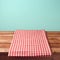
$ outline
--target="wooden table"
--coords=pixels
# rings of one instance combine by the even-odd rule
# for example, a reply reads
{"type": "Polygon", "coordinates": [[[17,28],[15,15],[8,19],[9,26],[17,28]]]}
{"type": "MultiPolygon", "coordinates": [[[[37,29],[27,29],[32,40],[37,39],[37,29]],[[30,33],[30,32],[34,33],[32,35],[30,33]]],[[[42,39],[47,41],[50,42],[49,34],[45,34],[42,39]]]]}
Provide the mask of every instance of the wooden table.
{"type": "MultiPolygon", "coordinates": [[[[48,31],[46,32],[48,40],[48,41],[50,45],[53,56],[55,56],[54,59],[56,59],[56,54],[58,58],[60,57],[59,55],[60,55],[60,31],[48,31]],[[58,56],[59,56],[59,57],[58,57],[58,56]]],[[[14,32],[15,31],[0,31],[0,53],[8,52],[11,42],[14,32]]]]}

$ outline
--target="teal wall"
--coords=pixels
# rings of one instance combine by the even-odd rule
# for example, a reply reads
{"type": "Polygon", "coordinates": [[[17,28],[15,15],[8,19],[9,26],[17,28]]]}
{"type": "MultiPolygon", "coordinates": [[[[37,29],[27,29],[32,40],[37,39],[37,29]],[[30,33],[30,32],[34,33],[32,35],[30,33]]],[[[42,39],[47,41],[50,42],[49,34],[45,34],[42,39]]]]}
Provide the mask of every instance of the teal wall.
{"type": "Polygon", "coordinates": [[[9,30],[24,29],[44,29],[50,31],[52,30],[56,31],[60,31],[60,0],[0,0],[0,30],[9,30]]]}

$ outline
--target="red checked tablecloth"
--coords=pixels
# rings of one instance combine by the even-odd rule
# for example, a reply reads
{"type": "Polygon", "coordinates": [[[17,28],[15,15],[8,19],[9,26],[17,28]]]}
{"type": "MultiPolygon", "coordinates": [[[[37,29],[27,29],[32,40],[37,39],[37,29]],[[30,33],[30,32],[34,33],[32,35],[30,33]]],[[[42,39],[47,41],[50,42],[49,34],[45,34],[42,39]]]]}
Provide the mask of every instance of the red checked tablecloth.
{"type": "Polygon", "coordinates": [[[48,41],[46,37],[45,31],[43,30],[18,30],[14,32],[13,38],[9,49],[8,56],[45,56],[50,55],[51,57],[51,51],[49,46],[48,41]]]}

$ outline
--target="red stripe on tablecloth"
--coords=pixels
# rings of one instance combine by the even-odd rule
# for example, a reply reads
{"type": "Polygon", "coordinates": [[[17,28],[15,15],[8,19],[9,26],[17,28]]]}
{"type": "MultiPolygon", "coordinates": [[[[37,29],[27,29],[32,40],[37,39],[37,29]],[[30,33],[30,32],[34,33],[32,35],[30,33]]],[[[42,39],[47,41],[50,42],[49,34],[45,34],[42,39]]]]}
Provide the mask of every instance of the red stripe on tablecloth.
{"type": "Polygon", "coordinates": [[[51,51],[47,40],[46,35],[44,30],[18,30],[14,32],[14,35],[11,43],[11,47],[10,45],[8,56],[44,56],[51,55],[51,51]]]}

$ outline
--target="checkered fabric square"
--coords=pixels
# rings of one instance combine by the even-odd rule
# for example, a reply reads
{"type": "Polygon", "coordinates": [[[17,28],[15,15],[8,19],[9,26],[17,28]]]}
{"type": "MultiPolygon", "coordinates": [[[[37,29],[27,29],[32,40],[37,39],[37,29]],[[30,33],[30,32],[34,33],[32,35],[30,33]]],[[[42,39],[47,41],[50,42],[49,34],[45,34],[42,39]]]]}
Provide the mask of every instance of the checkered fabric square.
{"type": "Polygon", "coordinates": [[[13,38],[9,49],[8,56],[46,56],[47,55],[51,56],[51,51],[47,40],[46,35],[44,30],[18,30],[14,32],[13,38]]]}

